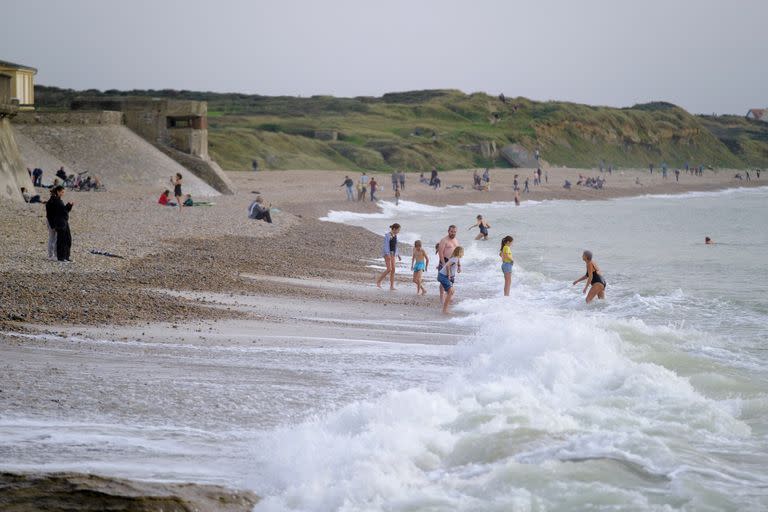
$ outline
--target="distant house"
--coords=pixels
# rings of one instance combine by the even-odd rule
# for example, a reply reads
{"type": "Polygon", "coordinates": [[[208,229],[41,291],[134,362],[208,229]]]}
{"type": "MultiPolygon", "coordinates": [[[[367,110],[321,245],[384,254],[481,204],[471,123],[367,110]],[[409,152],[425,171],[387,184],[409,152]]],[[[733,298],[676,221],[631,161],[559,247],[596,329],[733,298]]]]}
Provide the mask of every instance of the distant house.
{"type": "Polygon", "coordinates": [[[746,117],[748,119],[758,120],[761,121],[768,122],[768,109],[751,109],[747,112],[746,117]]]}
{"type": "Polygon", "coordinates": [[[34,68],[0,60],[0,104],[8,104],[13,100],[17,100],[21,110],[30,110],[34,109],[34,77],[38,71],[34,68]]]}

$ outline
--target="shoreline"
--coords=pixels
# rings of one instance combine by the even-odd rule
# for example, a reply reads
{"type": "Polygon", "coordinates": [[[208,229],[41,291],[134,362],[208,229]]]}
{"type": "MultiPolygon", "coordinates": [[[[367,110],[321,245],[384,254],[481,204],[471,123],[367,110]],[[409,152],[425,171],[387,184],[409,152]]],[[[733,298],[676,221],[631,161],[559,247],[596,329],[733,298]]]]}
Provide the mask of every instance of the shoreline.
{"type": "MultiPolygon", "coordinates": [[[[234,196],[217,196],[212,207],[179,210],[156,205],[154,196],[141,189],[131,188],[99,193],[71,193],[67,200],[77,200],[72,216],[74,264],[66,266],[45,259],[46,230],[42,205],[12,205],[0,211],[0,233],[20,243],[0,245],[0,276],[6,285],[0,289],[0,327],[7,330],[24,330],[36,325],[54,327],[58,325],[139,324],[182,321],[189,318],[236,319],[241,315],[237,311],[207,308],[199,302],[186,300],[168,301],[152,290],[160,289],[261,294],[266,296],[304,293],[319,298],[328,292],[311,289],[301,292],[298,287],[243,278],[241,274],[305,278],[324,277],[358,283],[373,281],[374,270],[366,267],[378,258],[379,236],[363,228],[319,220],[333,211],[381,213],[381,205],[367,201],[346,201],[340,184],[348,173],[341,171],[228,172],[237,192],[234,196]],[[274,206],[274,224],[250,220],[244,214],[257,193],[274,206]],[[89,254],[88,249],[105,250],[126,256],[122,260],[89,254]]],[[[621,170],[607,176],[606,188],[599,190],[577,187],[565,191],[558,183],[569,178],[574,184],[579,174],[596,175],[597,171],[558,168],[546,170],[550,183],[531,187],[530,193],[520,193],[521,201],[577,200],[585,201],[654,195],[669,195],[766,186],[768,181],[738,181],[730,171],[705,171],[704,176],[681,175],[681,183],[641,170],[621,170]]],[[[457,170],[440,173],[444,188],[438,191],[417,182],[417,174],[410,173],[401,199],[438,207],[513,201],[512,185],[515,174],[526,177],[534,169],[492,169],[490,192],[471,190],[472,170],[457,170]]],[[[381,183],[378,201],[394,201],[392,189],[381,183]]],[[[364,299],[384,303],[391,299],[384,295],[364,299]]],[[[390,175],[372,175],[382,182],[390,175]]],[[[401,273],[401,285],[408,281],[401,273]]]]}

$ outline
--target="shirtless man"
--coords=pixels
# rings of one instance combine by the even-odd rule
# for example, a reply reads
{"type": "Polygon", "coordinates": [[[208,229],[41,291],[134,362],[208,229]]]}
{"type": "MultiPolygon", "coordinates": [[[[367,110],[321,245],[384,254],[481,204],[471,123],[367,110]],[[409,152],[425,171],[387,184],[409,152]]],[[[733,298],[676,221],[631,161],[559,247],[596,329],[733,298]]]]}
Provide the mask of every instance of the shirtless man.
{"type": "MultiPolygon", "coordinates": [[[[438,265],[437,270],[439,271],[442,267],[444,263],[448,261],[453,253],[454,249],[461,245],[456,237],[457,229],[456,225],[450,225],[448,229],[448,234],[440,240],[437,250],[438,258],[438,265]]],[[[443,295],[445,293],[441,285],[440,290],[440,298],[442,304],[444,299],[443,295]]],[[[460,269],[460,262],[458,265],[458,269],[460,269]]]]}

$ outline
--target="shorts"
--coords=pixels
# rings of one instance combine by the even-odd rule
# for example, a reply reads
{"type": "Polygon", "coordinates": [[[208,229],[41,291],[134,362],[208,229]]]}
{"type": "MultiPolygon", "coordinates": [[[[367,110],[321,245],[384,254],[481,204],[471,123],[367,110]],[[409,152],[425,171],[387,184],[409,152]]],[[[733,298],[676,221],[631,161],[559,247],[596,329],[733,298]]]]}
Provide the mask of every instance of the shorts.
{"type": "Polygon", "coordinates": [[[413,271],[414,272],[424,271],[426,267],[426,263],[425,261],[421,261],[419,262],[415,262],[414,266],[413,271]]]}
{"type": "Polygon", "coordinates": [[[447,293],[453,285],[451,281],[445,274],[439,273],[438,276],[438,280],[441,286],[447,293]]]}
{"type": "Polygon", "coordinates": [[[511,273],[512,271],[513,266],[513,262],[506,262],[502,263],[501,268],[503,273],[511,273]]]}

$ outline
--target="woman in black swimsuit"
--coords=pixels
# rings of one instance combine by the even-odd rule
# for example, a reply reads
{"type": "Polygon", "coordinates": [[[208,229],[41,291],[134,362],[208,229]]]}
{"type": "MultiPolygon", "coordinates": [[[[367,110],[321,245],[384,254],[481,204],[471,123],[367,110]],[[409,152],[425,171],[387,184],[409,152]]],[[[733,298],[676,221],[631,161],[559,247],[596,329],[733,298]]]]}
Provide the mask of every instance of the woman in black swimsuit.
{"type": "Polygon", "coordinates": [[[171,178],[171,182],[174,187],[174,196],[176,197],[177,203],[181,209],[183,203],[182,198],[183,197],[182,190],[182,177],[181,173],[176,173],[175,178],[171,178]]]}
{"type": "Polygon", "coordinates": [[[480,232],[475,238],[475,240],[481,240],[479,239],[487,240],[489,232],[490,224],[484,220],[482,215],[477,215],[477,219],[476,223],[468,228],[468,231],[478,226],[480,232]]]}
{"type": "Polygon", "coordinates": [[[572,283],[575,285],[581,281],[586,280],[583,293],[587,293],[587,288],[591,286],[586,298],[586,303],[590,303],[596,296],[600,299],[605,299],[605,293],[604,293],[607,283],[600,273],[600,269],[592,259],[593,257],[592,252],[586,249],[583,253],[582,258],[586,265],[586,274],[572,283]]]}

